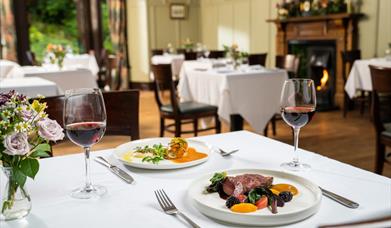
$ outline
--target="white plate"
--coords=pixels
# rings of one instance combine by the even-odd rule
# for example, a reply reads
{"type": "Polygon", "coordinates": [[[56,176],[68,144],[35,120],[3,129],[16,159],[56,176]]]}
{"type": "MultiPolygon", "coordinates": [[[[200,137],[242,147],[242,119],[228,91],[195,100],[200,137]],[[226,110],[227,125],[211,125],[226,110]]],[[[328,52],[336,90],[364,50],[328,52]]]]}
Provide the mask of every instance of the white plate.
{"type": "Polygon", "coordinates": [[[189,196],[193,201],[197,209],[202,213],[212,218],[226,222],[243,225],[266,226],[271,226],[287,224],[297,222],[311,216],[319,210],[321,201],[321,192],[318,186],[305,178],[284,172],[270,170],[250,169],[241,169],[237,170],[231,170],[227,171],[228,175],[234,176],[247,173],[252,174],[259,174],[273,177],[273,184],[284,183],[293,185],[298,189],[299,193],[289,202],[284,205],[284,207],[278,207],[278,213],[274,214],[267,208],[250,213],[238,213],[230,211],[225,205],[225,200],[221,199],[217,193],[205,194],[203,192],[206,186],[210,184],[209,180],[213,175],[213,173],[203,176],[192,182],[188,191],[189,196]]]}
{"type": "Polygon", "coordinates": [[[209,157],[211,147],[205,143],[200,141],[190,139],[186,139],[189,147],[195,148],[197,152],[201,152],[207,154],[205,158],[183,163],[176,163],[169,160],[161,160],[158,164],[154,164],[149,162],[142,162],[142,158],[134,158],[130,161],[125,160],[122,158],[123,154],[136,149],[136,147],[143,147],[147,145],[152,146],[160,143],[166,147],[171,140],[171,138],[149,138],[147,139],[143,139],[129,142],[121,145],[115,148],[113,155],[117,159],[126,165],[133,167],[147,169],[175,169],[188,167],[200,164],[206,161],[209,157]]]}

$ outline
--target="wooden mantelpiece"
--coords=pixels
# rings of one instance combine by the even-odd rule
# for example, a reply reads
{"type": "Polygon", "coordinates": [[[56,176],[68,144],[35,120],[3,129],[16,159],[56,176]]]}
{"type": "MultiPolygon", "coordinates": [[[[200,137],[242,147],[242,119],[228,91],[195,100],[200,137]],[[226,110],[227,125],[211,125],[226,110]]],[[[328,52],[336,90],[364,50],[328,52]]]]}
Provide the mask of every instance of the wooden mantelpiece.
{"type": "Polygon", "coordinates": [[[276,42],[276,55],[283,55],[288,54],[288,45],[289,41],[297,40],[316,41],[328,40],[326,41],[334,40],[336,44],[336,86],[335,103],[342,107],[343,105],[344,82],[342,76],[342,64],[341,51],[357,49],[358,47],[358,21],[364,15],[360,14],[350,14],[345,13],[341,14],[333,14],[321,16],[313,16],[289,18],[284,20],[276,19],[269,19],[267,22],[275,23],[277,27],[276,42]]]}

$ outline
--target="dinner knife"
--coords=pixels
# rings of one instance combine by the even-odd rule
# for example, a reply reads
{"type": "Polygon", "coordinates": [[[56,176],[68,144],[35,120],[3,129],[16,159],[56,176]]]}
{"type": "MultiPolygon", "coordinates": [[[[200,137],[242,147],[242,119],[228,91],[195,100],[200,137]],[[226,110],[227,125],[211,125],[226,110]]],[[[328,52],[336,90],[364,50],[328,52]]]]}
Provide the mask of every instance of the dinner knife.
{"type": "Polygon", "coordinates": [[[345,206],[349,208],[350,208],[354,209],[359,207],[359,204],[346,198],[329,191],[324,189],[320,187],[319,187],[321,190],[323,195],[345,206]]]}
{"type": "Polygon", "coordinates": [[[107,161],[104,157],[100,156],[99,156],[95,158],[95,161],[105,166],[114,174],[129,184],[133,183],[134,181],[133,177],[131,176],[127,173],[121,169],[114,165],[113,165],[107,161]]]}

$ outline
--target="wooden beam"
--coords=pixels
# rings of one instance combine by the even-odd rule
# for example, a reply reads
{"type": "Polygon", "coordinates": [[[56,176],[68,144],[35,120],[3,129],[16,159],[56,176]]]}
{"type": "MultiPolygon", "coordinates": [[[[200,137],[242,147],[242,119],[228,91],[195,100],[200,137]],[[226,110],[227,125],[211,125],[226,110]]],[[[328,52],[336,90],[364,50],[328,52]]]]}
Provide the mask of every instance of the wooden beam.
{"type": "Polygon", "coordinates": [[[27,65],[28,63],[26,52],[30,50],[29,39],[29,27],[27,17],[27,4],[25,0],[14,0],[13,2],[14,20],[17,40],[16,42],[17,56],[19,64],[23,65],[27,65]]]}

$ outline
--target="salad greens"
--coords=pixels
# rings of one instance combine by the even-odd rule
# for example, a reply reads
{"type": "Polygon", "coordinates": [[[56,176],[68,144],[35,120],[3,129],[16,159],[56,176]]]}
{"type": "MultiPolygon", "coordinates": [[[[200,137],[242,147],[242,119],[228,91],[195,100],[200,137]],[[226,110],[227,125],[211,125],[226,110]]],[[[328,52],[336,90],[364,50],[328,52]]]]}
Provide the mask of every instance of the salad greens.
{"type": "Polygon", "coordinates": [[[165,157],[167,153],[167,148],[166,148],[161,144],[155,144],[151,147],[147,145],[142,148],[143,147],[137,147],[135,153],[149,154],[143,158],[142,161],[143,162],[152,162],[153,164],[157,164],[159,161],[164,160],[165,157]]]}
{"type": "Polygon", "coordinates": [[[225,179],[227,175],[227,173],[226,172],[223,172],[219,173],[215,173],[213,177],[210,180],[211,184],[206,188],[206,190],[208,193],[219,192],[219,189],[222,185],[222,183],[225,179]]]}

